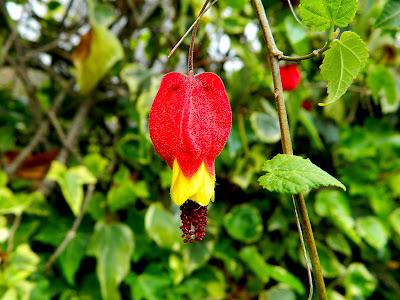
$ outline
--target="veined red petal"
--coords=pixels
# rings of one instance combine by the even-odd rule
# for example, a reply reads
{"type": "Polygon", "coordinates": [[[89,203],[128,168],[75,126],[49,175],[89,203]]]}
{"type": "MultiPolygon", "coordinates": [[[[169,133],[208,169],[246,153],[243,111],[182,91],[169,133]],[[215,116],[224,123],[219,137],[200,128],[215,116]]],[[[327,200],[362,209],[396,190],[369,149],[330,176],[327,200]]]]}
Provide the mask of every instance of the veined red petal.
{"type": "Polygon", "coordinates": [[[149,125],[150,136],[156,151],[171,167],[175,158],[178,162],[184,175],[190,177],[195,174],[203,160],[210,174],[214,175],[214,161],[223,148],[230,132],[232,119],[230,105],[222,81],[216,74],[207,72],[195,76],[191,75],[187,76],[174,72],[164,75],[160,87],[150,110],[149,125]]]}

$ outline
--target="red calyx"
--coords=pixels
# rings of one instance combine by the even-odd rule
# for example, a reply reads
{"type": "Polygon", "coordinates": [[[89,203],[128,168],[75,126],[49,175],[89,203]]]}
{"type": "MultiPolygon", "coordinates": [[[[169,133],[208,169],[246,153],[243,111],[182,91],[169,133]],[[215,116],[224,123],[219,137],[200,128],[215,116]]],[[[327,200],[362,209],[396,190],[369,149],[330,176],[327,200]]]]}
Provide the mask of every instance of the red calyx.
{"type": "Polygon", "coordinates": [[[168,164],[172,168],[174,158],[178,161],[180,167],[186,177],[191,177],[196,172],[203,160],[210,174],[214,174],[214,160],[222,150],[230,133],[232,116],[229,102],[222,81],[216,74],[207,72],[194,76],[191,72],[188,76],[175,72],[164,75],[160,87],[150,110],[149,125],[150,136],[156,151],[168,164]]]}
{"type": "Polygon", "coordinates": [[[288,64],[290,65],[285,65],[280,67],[280,73],[282,84],[283,90],[285,91],[289,91],[293,90],[297,87],[301,80],[301,74],[296,64],[288,64]]]}

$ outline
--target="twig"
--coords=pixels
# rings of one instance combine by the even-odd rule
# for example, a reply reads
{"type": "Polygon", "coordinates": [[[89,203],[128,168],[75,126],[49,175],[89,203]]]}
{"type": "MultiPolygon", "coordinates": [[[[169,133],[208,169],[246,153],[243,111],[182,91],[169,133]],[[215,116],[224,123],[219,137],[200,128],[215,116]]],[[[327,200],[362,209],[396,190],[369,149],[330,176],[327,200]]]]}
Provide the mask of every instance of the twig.
{"type": "Polygon", "coordinates": [[[22,217],[22,213],[18,213],[20,214],[16,214],[15,217],[13,224],[10,230],[10,234],[8,239],[7,248],[7,253],[8,253],[12,252],[14,245],[14,239],[16,231],[18,228],[21,222],[22,217]]]}
{"type": "Polygon", "coordinates": [[[185,33],[181,38],[176,44],[170,52],[167,57],[170,58],[174,53],[183,41],[191,31],[196,25],[204,14],[219,0],[215,0],[209,4],[199,15],[194,22],[185,33]]]}
{"type": "Polygon", "coordinates": [[[87,208],[89,204],[95,189],[95,184],[89,184],[87,190],[86,195],[81,207],[79,215],[77,217],[61,243],[50,257],[46,263],[45,268],[45,272],[47,273],[51,270],[52,266],[57,259],[64,251],[69,244],[75,237],[84,216],[87,208]]]}
{"type": "Polygon", "coordinates": [[[326,42],[324,46],[321,48],[314,50],[310,53],[305,55],[299,56],[291,56],[283,55],[278,55],[278,59],[280,60],[291,61],[297,61],[306,60],[311,58],[320,56],[329,48],[330,44],[330,42],[326,42]]]}
{"type": "MultiPolygon", "coordinates": [[[[92,106],[95,102],[95,97],[90,96],[82,103],[74,117],[71,128],[66,136],[65,143],[69,148],[73,148],[76,143],[81,132],[82,127],[85,119],[92,106]]],[[[43,195],[47,196],[50,192],[54,185],[54,181],[48,181],[44,180],[39,188],[43,195]]],[[[68,157],[69,152],[64,145],[62,149],[56,159],[63,164],[65,164],[68,157]]]]}
{"type": "Polygon", "coordinates": [[[0,56],[0,65],[2,65],[5,61],[8,55],[8,53],[14,42],[17,37],[18,32],[17,31],[17,26],[15,26],[12,31],[6,42],[3,47],[0,56]]]}
{"type": "MultiPolygon", "coordinates": [[[[6,167],[6,174],[10,177],[14,174],[19,167],[32,152],[37,146],[44,138],[48,132],[49,128],[49,121],[44,119],[41,123],[35,134],[28,145],[20,152],[10,165],[6,167]]],[[[59,94],[56,98],[52,107],[51,112],[55,114],[58,110],[64,100],[69,88],[65,87],[59,94]]]]}
{"type": "Polygon", "coordinates": [[[290,10],[292,14],[295,19],[299,24],[304,26],[300,19],[298,17],[295,11],[291,2],[291,0],[287,0],[287,2],[289,6],[290,10]]]}
{"type": "Polygon", "coordinates": [[[5,168],[6,174],[7,172],[8,177],[12,177],[13,175],[19,167],[25,160],[33,151],[42,140],[44,139],[48,132],[49,128],[49,123],[46,119],[46,121],[42,122],[32,139],[30,141],[28,145],[21,150],[15,159],[14,159],[10,165],[5,168]]]}
{"type": "MultiPolygon", "coordinates": [[[[286,110],[283,94],[283,90],[280,75],[279,66],[278,51],[261,0],[252,0],[256,14],[259,20],[265,42],[268,49],[268,58],[271,69],[275,91],[274,92],[275,100],[280,124],[282,148],[284,153],[292,155],[293,151],[286,110]]],[[[310,257],[313,268],[315,283],[319,299],[323,300],[327,299],[326,289],[319,260],[316,246],[304,198],[302,194],[298,194],[296,198],[299,210],[299,214],[301,218],[301,223],[306,243],[310,252],[310,257]]]]}
{"type": "Polygon", "coordinates": [[[36,88],[32,84],[29,79],[27,74],[17,64],[13,64],[14,68],[24,87],[29,97],[32,101],[35,106],[37,111],[41,110],[45,113],[51,124],[55,129],[59,139],[64,147],[65,148],[76,157],[78,161],[81,159],[79,153],[71,147],[69,145],[66,139],[65,135],[59,122],[54,112],[49,111],[42,106],[39,100],[36,95],[36,88]]]}
{"type": "Polygon", "coordinates": [[[61,28],[63,27],[66,20],[73,5],[74,0],[70,0],[67,6],[64,14],[60,22],[59,28],[60,27],[61,28]]]}

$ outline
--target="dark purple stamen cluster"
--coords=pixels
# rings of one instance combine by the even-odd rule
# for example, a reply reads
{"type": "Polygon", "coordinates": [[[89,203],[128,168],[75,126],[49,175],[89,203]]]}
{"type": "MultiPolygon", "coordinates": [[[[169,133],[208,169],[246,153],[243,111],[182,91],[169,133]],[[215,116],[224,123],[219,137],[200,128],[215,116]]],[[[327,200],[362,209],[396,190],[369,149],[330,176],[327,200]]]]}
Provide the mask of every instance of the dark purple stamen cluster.
{"type": "Polygon", "coordinates": [[[206,233],[206,228],[208,224],[208,216],[207,206],[202,206],[190,200],[188,200],[180,207],[181,211],[181,220],[182,224],[180,227],[183,233],[182,236],[185,243],[191,243],[195,241],[201,241],[205,237],[206,233]]]}

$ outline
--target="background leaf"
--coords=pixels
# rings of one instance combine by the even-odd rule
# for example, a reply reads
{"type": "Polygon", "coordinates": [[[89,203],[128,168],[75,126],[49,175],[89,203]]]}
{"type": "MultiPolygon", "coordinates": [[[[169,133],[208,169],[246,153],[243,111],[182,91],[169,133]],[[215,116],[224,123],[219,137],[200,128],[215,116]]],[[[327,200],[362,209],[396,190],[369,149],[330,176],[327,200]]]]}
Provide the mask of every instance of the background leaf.
{"type": "Polygon", "coordinates": [[[94,234],[91,241],[91,253],[95,254],[97,261],[96,272],[99,280],[103,299],[121,299],[118,288],[120,284],[129,271],[130,265],[130,259],[135,245],[133,233],[128,226],[120,223],[113,223],[109,224],[101,223],[97,223],[96,225],[94,234]]]}
{"type": "Polygon", "coordinates": [[[397,0],[388,0],[385,5],[380,15],[376,21],[375,26],[377,27],[394,29],[398,29],[400,26],[400,2],[397,0]]]}

